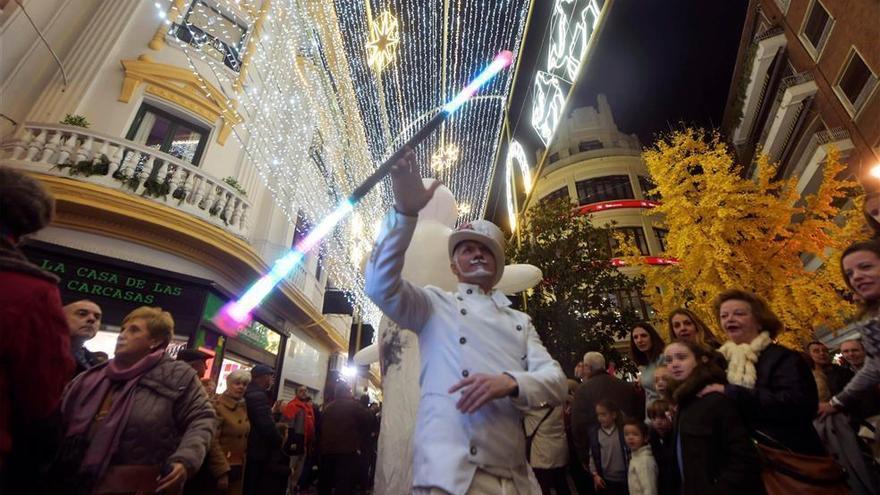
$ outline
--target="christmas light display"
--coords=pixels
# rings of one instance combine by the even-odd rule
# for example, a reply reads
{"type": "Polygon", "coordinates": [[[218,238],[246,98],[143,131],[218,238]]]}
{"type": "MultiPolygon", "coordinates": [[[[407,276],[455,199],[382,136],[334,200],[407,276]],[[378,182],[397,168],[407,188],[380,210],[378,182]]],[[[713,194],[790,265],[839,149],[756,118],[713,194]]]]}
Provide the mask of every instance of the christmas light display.
{"type": "Polygon", "coordinates": [[[221,309],[212,321],[227,334],[232,334],[249,323],[251,318],[250,313],[274,288],[277,284],[284,280],[312,249],[338,224],[354,210],[354,206],[388,173],[396,162],[407,152],[423,141],[445,121],[449,118],[482,86],[490,81],[502,70],[510,65],[514,55],[509,51],[502,51],[488,67],[459,93],[435,116],[412,136],[345,199],[334,212],[323,220],[299,243],[287,254],[275,262],[270,272],[251,286],[239,300],[230,302],[221,309]]]}
{"type": "Polygon", "coordinates": [[[514,200],[516,186],[514,168],[514,164],[518,165],[523,186],[524,192],[528,193],[531,189],[532,183],[530,167],[523,148],[519,142],[514,140],[509,144],[505,166],[505,176],[507,199],[507,208],[511,230],[515,230],[516,224],[516,218],[514,200]]]}
{"type": "Polygon", "coordinates": [[[550,23],[550,39],[545,68],[538,73],[535,79],[531,123],[544,145],[549,146],[557,127],[563,116],[564,107],[573,84],[579,74],[594,32],[598,24],[602,8],[597,0],[555,0],[550,23]]]}
{"type": "MultiPolygon", "coordinates": [[[[208,84],[221,90],[226,109],[242,117],[231,133],[244,153],[242,170],[255,168],[292,225],[319,225],[322,219],[331,216],[342,201],[390,155],[442,110],[442,101],[453,105],[453,96],[501,47],[519,47],[530,1],[429,3],[413,0],[387,0],[308,2],[293,0],[199,0],[200,25],[211,27],[202,31],[187,14],[194,4],[180,0],[156,2],[157,12],[168,28],[164,38],[170,48],[184,53],[190,68],[207,93],[208,84]],[[218,47],[241,61],[239,65],[217,57],[218,47]]],[[[417,150],[422,175],[439,179],[452,190],[459,203],[471,206],[460,218],[463,223],[484,215],[512,73],[507,71],[484,87],[417,150]],[[456,165],[436,172],[431,166],[431,153],[453,143],[460,149],[456,165]]],[[[363,279],[356,259],[360,240],[374,238],[378,230],[372,222],[344,222],[333,227],[315,247],[329,281],[349,295],[365,321],[378,324],[379,313],[362,292],[363,279]]],[[[364,198],[356,207],[363,220],[381,218],[391,205],[391,189],[379,182],[380,192],[364,198]]]]}

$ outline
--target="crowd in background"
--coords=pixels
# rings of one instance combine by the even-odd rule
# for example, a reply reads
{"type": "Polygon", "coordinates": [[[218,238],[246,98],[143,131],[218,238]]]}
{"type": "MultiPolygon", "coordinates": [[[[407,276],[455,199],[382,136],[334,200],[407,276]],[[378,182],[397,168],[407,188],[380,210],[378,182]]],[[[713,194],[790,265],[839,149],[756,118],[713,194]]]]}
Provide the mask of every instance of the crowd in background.
{"type": "MultiPolygon", "coordinates": [[[[83,344],[95,334],[102,321],[101,307],[85,299],[62,306],[55,277],[30,263],[16,247],[23,237],[49,224],[54,202],[36,180],[0,166],[0,319],[3,323],[0,350],[0,485],[5,493],[200,493],[293,494],[306,492],[316,481],[321,494],[345,494],[368,490],[374,468],[379,409],[352,397],[350,386],[341,382],[324,408],[314,407],[305,386],[285,405],[269,398],[275,371],[264,364],[229,374],[224,393],[214,396],[214,383],[201,381],[206,357],[193,350],[180,351],[175,360],[165,352],[174,335],[174,317],[160,308],[139,307],[123,318],[113,359],[89,351],[83,344]]],[[[727,290],[715,298],[715,322],[724,337],[720,342],[704,321],[684,307],[667,315],[669,342],[646,321],[630,330],[631,357],[641,370],[636,381],[627,381],[609,373],[604,356],[590,351],[574,371],[566,406],[529,410],[523,424],[528,446],[525,454],[544,493],[671,494],[736,493],[878,493],[877,446],[874,433],[880,413],[880,330],[876,319],[880,303],[880,242],[873,240],[853,244],[842,254],[841,269],[845,280],[863,306],[860,337],[840,343],[838,363],[824,343],[812,342],[800,353],[774,342],[783,325],[759,295],[739,290],[727,290]]]]}
{"type": "Polygon", "coordinates": [[[876,240],[854,244],[844,253],[842,268],[848,284],[864,300],[866,319],[860,323],[861,335],[840,343],[838,364],[826,344],[813,340],[800,353],[773,342],[783,326],[760,296],[741,290],[727,290],[718,296],[714,306],[718,324],[727,338],[719,343],[706,323],[689,309],[679,308],[667,316],[669,342],[648,322],[637,323],[629,332],[630,356],[640,369],[636,380],[626,381],[609,372],[602,354],[589,351],[573,372],[577,380],[570,380],[569,400],[562,410],[531,411],[523,422],[529,445],[529,459],[544,494],[593,493],[622,494],[785,493],[880,494],[877,445],[874,432],[880,421],[880,375],[871,364],[876,354],[866,352],[866,342],[880,341],[873,319],[880,300],[880,244],[876,240]]]}
{"type": "Polygon", "coordinates": [[[324,408],[313,405],[308,389],[302,385],[288,403],[273,401],[274,369],[263,364],[229,373],[223,393],[215,395],[216,384],[206,376],[208,354],[192,349],[178,350],[172,358],[167,349],[174,336],[174,316],[158,307],[138,307],[122,319],[113,357],[89,350],[84,344],[96,335],[104,320],[101,306],[85,298],[62,306],[56,278],[29,262],[17,247],[24,236],[38,231],[51,221],[55,201],[35,179],[0,166],[0,322],[0,473],[0,493],[107,494],[161,493],[291,495],[316,491],[323,495],[367,492],[375,465],[380,409],[365,396],[356,401],[349,384],[340,382],[324,408]]]}

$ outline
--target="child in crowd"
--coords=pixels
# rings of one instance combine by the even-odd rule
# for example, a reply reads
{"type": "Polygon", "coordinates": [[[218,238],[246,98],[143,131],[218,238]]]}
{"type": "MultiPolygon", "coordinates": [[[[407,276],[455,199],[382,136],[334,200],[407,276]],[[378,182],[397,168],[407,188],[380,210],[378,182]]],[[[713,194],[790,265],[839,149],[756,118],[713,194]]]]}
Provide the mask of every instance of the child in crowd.
{"type": "Polygon", "coordinates": [[[654,374],[655,388],[661,398],[668,400],[670,399],[667,394],[668,392],[668,380],[669,372],[665,363],[657,365],[654,374]]]}
{"type": "Polygon", "coordinates": [[[623,430],[626,446],[633,453],[629,462],[627,482],[630,495],[658,495],[658,466],[652,454],[652,449],[648,439],[648,427],[644,422],[636,419],[628,419],[623,424],[623,430]]]}
{"type": "Polygon", "coordinates": [[[678,340],[667,346],[664,352],[669,370],[669,391],[677,406],[674,424],[674,434],[677,493],[688,495],[715,493],[733,494],[738,493],[758,494],[764,492],[761,477],[762,466],[749,432],[735,403],[723,393],[710,393],[700,396],[700,392],[709,384],[726,384],[725,374],[714,361],[712,352],[692,341],[678,340]]]}
{"type": "Polygon", "coordinates": [[[591,431],[590,440],[590,470],[592,474],[594,487],[597,493],[612,495],[627,495],[627,474],[629,453],[627,449],[621,425],[622,421],[620,410],[614,403],[606,399],[599,402],[595,408],[599,425],[591,431]]]}
{"type": "Polygon", "coordinates": [[[649,441],[655,461],[656,460],[659,472],[658,483],[658,495],[673,495],[675,491],[675,475],[673,429],[673,410],[672,405],[668,400],[660,399],[653,402],[648,408],[647,413],[650,426],[649,441]]]}

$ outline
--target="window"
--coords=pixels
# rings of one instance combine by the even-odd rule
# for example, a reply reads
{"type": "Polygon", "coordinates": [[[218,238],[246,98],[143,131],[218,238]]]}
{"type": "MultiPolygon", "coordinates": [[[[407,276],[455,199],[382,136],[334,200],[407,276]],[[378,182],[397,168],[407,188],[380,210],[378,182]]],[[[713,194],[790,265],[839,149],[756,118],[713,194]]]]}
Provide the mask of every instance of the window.
{"type": "Polygon", "coordinates": [[[819,54],[822,50],[830,32],[833,24],[833,20],[822,4],[817,0],[813,4],[806,18],[802,33],[802,37],[806,42],[808,51],[812,51],[813,58],[818,58],[819,54]]]}
{"type": "Polygon", "coordinates": [[[177,38],[202,50],[208,55],[236,72],[240,71],[241,65],[241,53],[244,47],[248,31],[247,27],[236,21],[232,15],[225,14],[205,0],[195,0],[192,4],[184,19],[182,24],[174,26],[173,30],[177,38]]]}
{"type": "Polygon", "coordinates": [[[651,178],[643,176],[638,176],[639,185],[644,199],[657,201],[660,199],[659,192],[655,190],[657,186],[656,185],[651,178]]]}
{"type": "Polygon", "coordinates": [[[878,78],[867,65],[858,52],[853,49],[847,63],[834,88],[835,92],[842,101],[849,111],[853,114],[857,113],[865,103],[877,84],[878,78]]]}
{"type": "Polygon", "coordinates": [[[552,202],[564,199],[569,201],[569,195],[567,186],[556,190],[543,197],[542,201],[548,202],[552,202]]]}
{"type": "Polygon", "coordinates": [[[205,128],[147,104],[142,104],[126,137],[130,141],[170,154],[184,161],[197,165],[205,148],[209,131],[205,128]]]}
{"type": "Polygon", "coordinates": [[[591,140],[587,141],[583,141],[579,143],[579,151],[584,152],[598,149],[602,149],[604,147],[602,142],[598,140],[591,140]]]}
{"type": "Polygon", "coordinates": [[[304,239],[306,235],[311,229],[310,222],[306,218],[301,209],[297,214],[297,218],[292,240],[291,247],[294,248],[304,239]]]}
{"type": "Polygon", "coordinates": [[[605,201],[624,199],[633,199],[635,198],[629,176],[625,175],[616,175],[583,180],[576,183],[576,188],[580,205],[590,204],[605,201]]]}
{"type": "Polygon", "coordinates": [[[668,234],[668,230],[664,229],[654,228],[654,232],[660,246],[661,251],[666,251],[667,247],[666,240],[668,234]]]}
{"type": "Polygon", "coordinates": [[[632,311],[638,319],[645,320],[649,320],[653,317],[654,313],[653,309],[649,306],[638,291],[621,291],[612,295],[612,299],[621,312],[632,311]]]}
{"type": "MultiPolygon", "coordinates": [[[[641,255],[648,256],[650,252],[648,247],[645,233],[643,227],[616,227],[612,229],[615,233],[619,232],[624,234],[632,242],[636,245],[639,250],[641,255]]],[[[615,255],[619,254],[618,244],[615,238],[611,235],[610,240],[611,253],[615,255]]]]}
{"type": "Polygon", "coordinates": [[[549,163],[553,163],[559,160],[560,158],[559,152],[558,152],[551,154],[548,159],[549,163]]]}

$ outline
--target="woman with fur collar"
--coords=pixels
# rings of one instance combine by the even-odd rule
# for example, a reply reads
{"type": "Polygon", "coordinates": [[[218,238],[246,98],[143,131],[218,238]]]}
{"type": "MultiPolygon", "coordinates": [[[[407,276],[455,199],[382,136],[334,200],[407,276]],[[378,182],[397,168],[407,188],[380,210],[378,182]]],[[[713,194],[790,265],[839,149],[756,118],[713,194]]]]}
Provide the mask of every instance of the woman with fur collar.
{"type": "Polygon", "coordinates": [[[678,340],[666,346],[665,355],[670,375],[670,392],[678,408],[674,428],[675,450],[674,460],[677,482],[676,493],[688,494],[730,494],[739,493],[760,494],[764,492],[761,476],[761,464],[744,419],[731,399],[722,393],[700,394],[701,390],[709,384],[725,382],[724,372],[712,360],[711,351],[692,341],[678,340]]]}
{"type": "Polygon", "coordinates": [[[715,309],[721,327],[730,339],[718,349],[728,362],[725,385],[718,383],[707,386],[701,393],[722,392],[736,403],[757,441],[803,454],[824,456],[825,450],[812,424],[818,408],[817,388],[809,365],[800,354],[772,342],[783,325],[764,301],[752,293],[740,290],[726,290],[715,300],[715,309]]]}

